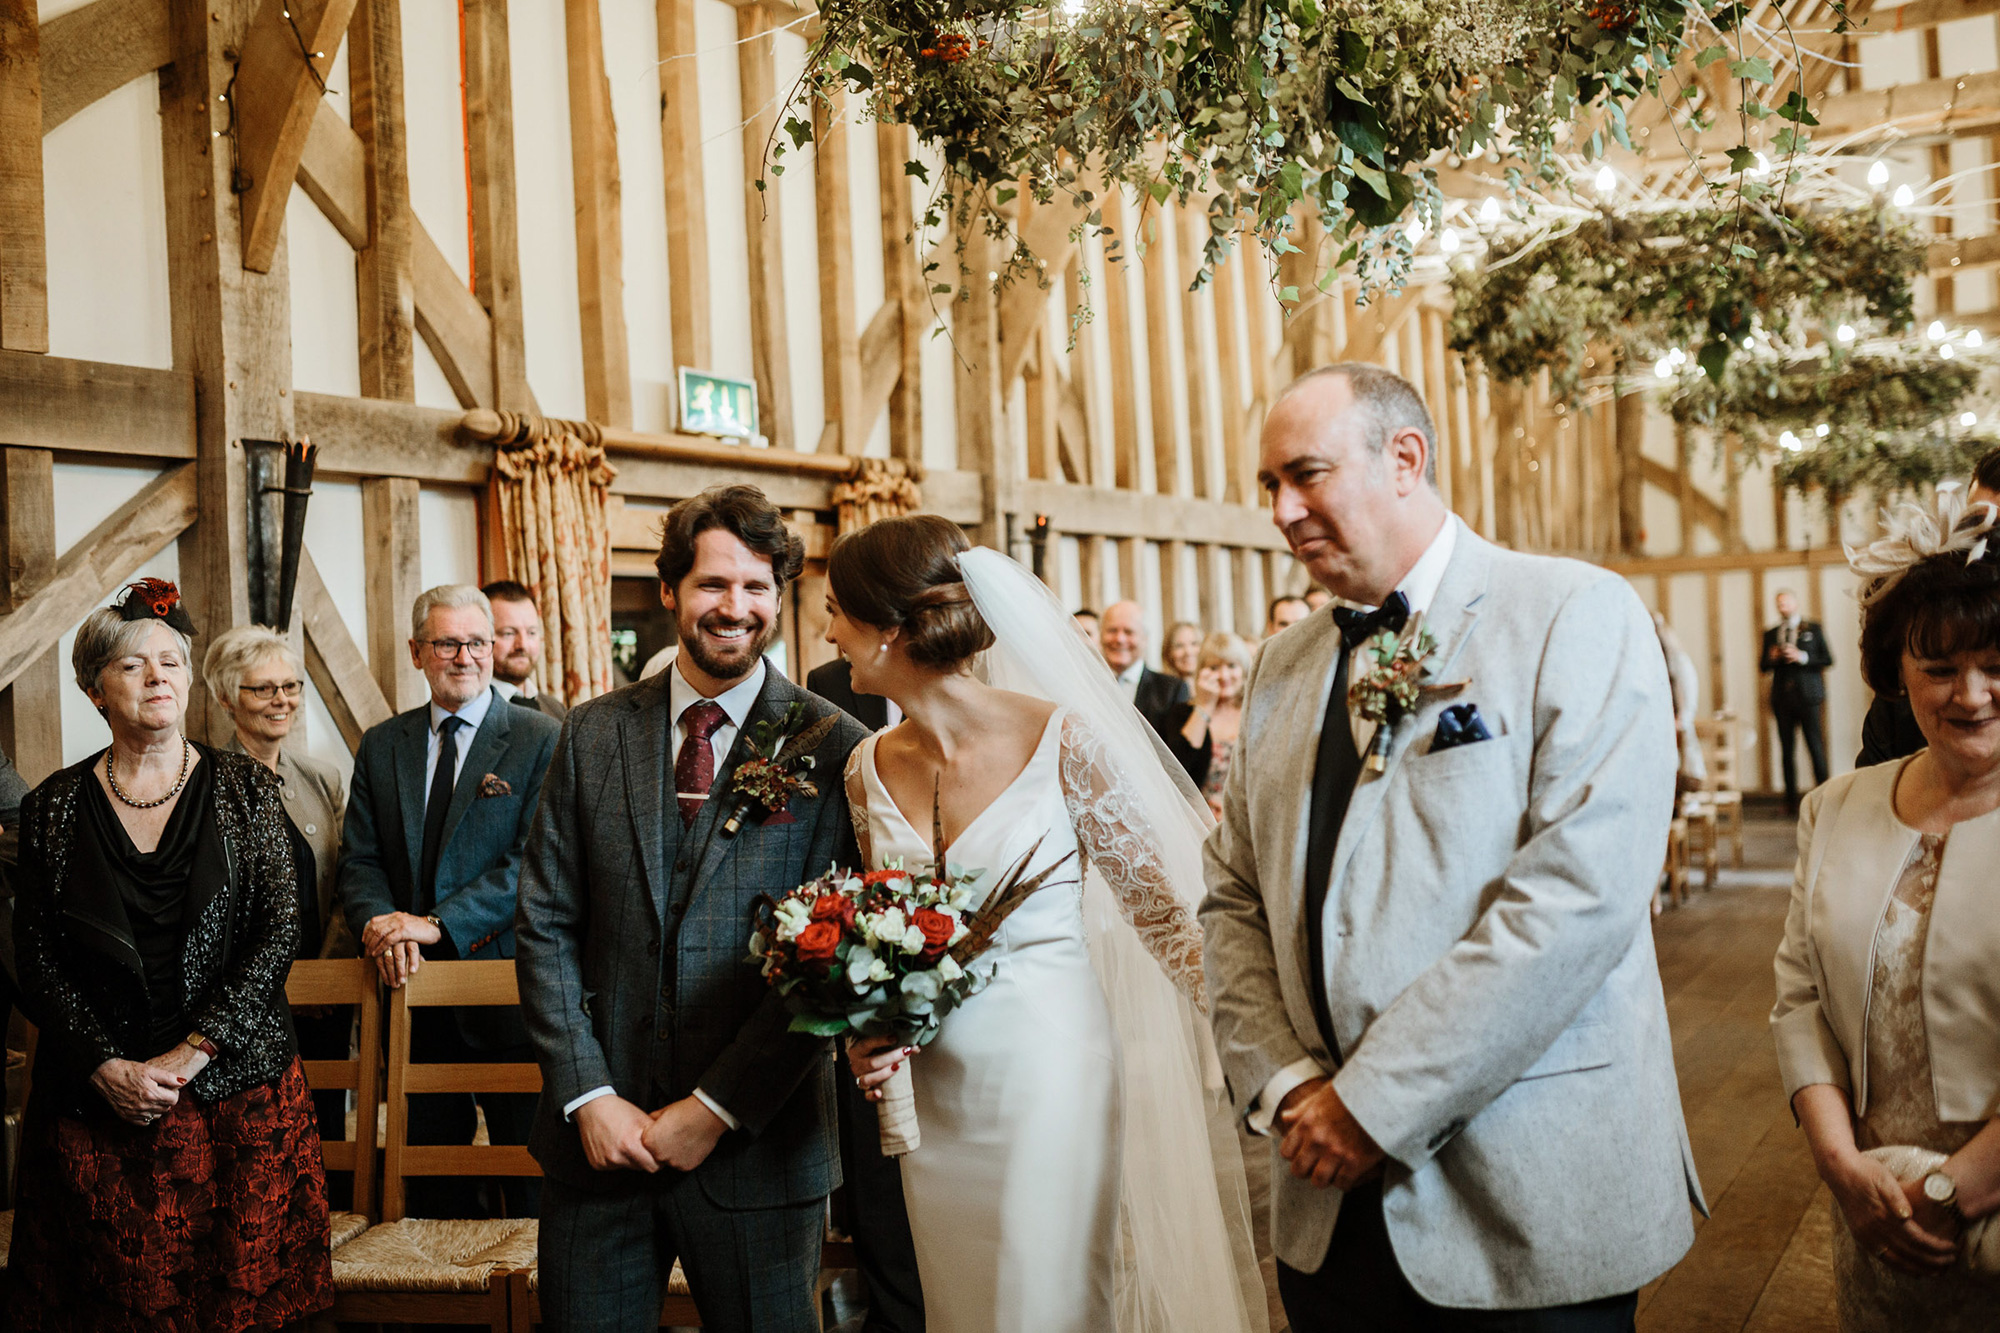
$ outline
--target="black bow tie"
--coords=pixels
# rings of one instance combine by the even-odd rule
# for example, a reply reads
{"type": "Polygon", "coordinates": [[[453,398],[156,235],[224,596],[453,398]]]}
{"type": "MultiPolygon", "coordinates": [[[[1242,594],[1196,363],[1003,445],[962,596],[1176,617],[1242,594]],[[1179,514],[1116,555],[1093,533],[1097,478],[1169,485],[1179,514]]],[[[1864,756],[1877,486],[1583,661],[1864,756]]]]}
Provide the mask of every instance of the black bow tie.
{"type": "Polygon", "coordinates": [[[1391,594],[1380,607],[1369,613],[1337,605],[1332,611],[1342,636],[1343,647],[1350,651],[1384,631],[1401,632],[1408,618],[1409,612],[1408,600],[1400,590],[1391,594]]]}

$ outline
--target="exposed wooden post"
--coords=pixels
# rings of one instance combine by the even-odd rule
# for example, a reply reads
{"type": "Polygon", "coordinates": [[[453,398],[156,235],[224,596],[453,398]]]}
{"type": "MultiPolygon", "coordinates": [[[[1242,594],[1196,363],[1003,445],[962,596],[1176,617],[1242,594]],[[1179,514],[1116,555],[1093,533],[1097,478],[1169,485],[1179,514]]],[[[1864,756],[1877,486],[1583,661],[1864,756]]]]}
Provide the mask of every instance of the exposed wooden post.
{"type": "MultiPolygon", "coordinates": [[[[248,618],[244,438],[293,439],[288,280],[284,236],[278,232],[265,272],[246,267],[242,250],[244,213],[237,209],[227,143],[216,135],[227,127],[228,106],[219,99],[236,73],[232,58],[241,47],[255,8],[254,0],[170,0],[176,59],[160,71],[160,103],[174,368],[192,374],[196,389],[196,495],[199,520],[179,541],[179,562],[185,601],[203,641],[248,618]]],[[[187,733],[198,739],[220,738],[203,691],[195,690],[189,700],[187,733]]]]}
{"type": "MultiPolygon", "coordinates": [[[[1238,548],[1228,552],[1232,568],[1232,585],[1234,600],[1234,632],[1241,637],[1254,643],[1262,628],[1263,614],[1254,571],[1260,567],[1254,550],[1238,548]]],[[[1211,627],[1204,626],[1205,632],[1211,627]]]]}
{"type": "Polygon", "coordinates": [[[1104,559],[1105,538],[1094,534],[1079,535],[1080,609],[1086,609],[1101,614],[1105,606],[1104,559]]]}
{"type": "Polygon", "coordinates": [[[1204,543],[1196,546],[1196,588],[1199,623],[1207,630],[1220,627],[1222,599],[1216,572],[1218,547],[1204,543]]]}
{"type": "Polygon", "coordinates": [[[964,238],[963,259],[969,274],[953,307],[952,325],[957,354],[954,364],[958,467],[981,474],[986,482],[982,542],[1005,550],[1005,514],[1013,508],[1013,494],[1018,471],[1014,464],[1012,435],[1004,429],[999,367],[998,297],[986,274],[999,266],[996,244],[975,217],[964,238]]]}
{"type": "Polygon", "coordinates": [[[406,477],[375,477],[361,482],[363,506],[362,540],[366,588],[368,659],[370,672],[392,709],[399,711],[419,705],[428,696],[424,676],[411,663],[407,647],[411,609],[422,590],[418,482],[406,477]]]}
{"type": "Polygon", "coordinates": [[[822,437],[835,451],[860,456],[873,423],[862,416],[864,402],[857,319],[851,209],[847,118],[830,115],[825,100],[813,99],[815,134],[814,181],[820,278],[820,316],[825,418],[836,428],[822,437]]]}
{"type": "Polygon", "coordinates": [[[1115,542],[1120,583],[1120,599],[1138,601],[1141,593],[1140,556],[1143,544],[1142,538],[1117,538],[1115,542]]]}
{"type": "Polygon", "coordinates": [[[1685,423],[1677,420],[1675,424],[1677,504],[1679,515],[1681,554],[1696,554],[1696,534],[1697,530],[1695,488],[1691,467],[1693,447],[1691,433],[1685,423]]]}
{"type": "Polygon", "coordinates": [[[620,427],[632,425],[631,371],[623,297],[621,194],[616,131],[605,64],[599,0],[565,0],[565,34],[582,354],[586,410],[591,420],[620,427]]]}
{"type": "Polygon", "coordinates": [[[1118,248],[1105,254],[1102,298],[1109,346],[1108,380],[1114,453],[1114,485],[1123,489],[1138,489],[1140,479],[1136,389],[1134,383],[1134,345],[1133,320],[1127,288],[1127,265],[1133,260],[1134,233],[1126,224],[1126,204],[1123,185],[1108,183],[1100,200],[1104,228],[1118,248]]]}
{"type": "Polygon", "coordinates": [[[1255,504],[1258,496],[1255,459],[1245,440],[1247,407],[1244,398],[1244,378],[1241,363],[1243,341],[1238,322],[1244,313],[1241,274],[1243,260],[1236,254],[1214,272],[1211,283],[1216,355],[1221,400],[1219,416],[1222,446],[1223,499],[1240,504],[1255,504]]]}
{"type": "Polygon", "coordinates": [[[1418,333],[1421,341],[1424,392],[1437,432],[1436,478],[1445,506],[1451,507],[1456,496],[1458,439],[1456,418],[1451,410],[1451,396],[1446,366],[1442,311],[1426,304],[1420,308],[1418,333]]]}
{"type": "MultiPolygon", "coordinates": [[[[0,532],[4,532],[5,558],[0,561],[0,611],[12,614],[52,580],[56,565],[52,452],[38,449],[0,448],[0,532]]],[[[9,687],[0,691],[0,745],[26,781],[33,786],[63,766],[60,701],[64,679],[57,644],[51,643],[45,652],[28,664],[9,687]]]]}
{"type": "Polygon", "coordinates": [[[1070,355],[1069,391],[1077,408],[1076,417],[1083,427],[1075,443],[1080,467],[1079,481],[1092,485],[1108,485],[1115,471],[1108,454],[1112,446],[1101,427],[1099,414],[1094,405],[1101,402],[1105,388],[1093,338],[1078,325],[1084,309],[1083,281],[1088,260],[1084,245],[1074,247],[1064,274],[1064,332],[1075,340],[1070,355]]]}
{"type": "Polygon", "coordinates": [[[1048,344],[1046,326],[1036,329],[1034,349],[1023,364],[1027,449],[1027,476],[1037,480],[1063,480],[1065,475],[1060,462],[1060,388],[1053,356],[1048,344]]]}
{"type": "MultiPolygon", "coordinates": [[[[1758,757],[1759,790],[1770,791],[1773,781],[1773,716],[1770,709],[1769,690],[1763,683],[1760,671],[1754,712],[1756,748],[1758,757]]],[[[1766,600],[1765,570],[1760,564],[1751,568],[1750,642],[1761,650],[1766,600]]],[[[1783,549],[1784,543],[1780,540],[1779,549],[1783,549]]]]}
{"type": "Polygon", "coordinates": [[[0,0],[0,348],[39,353],[48,352],[48,325],[43,157],[43,114],[37,5],[35,0],[0,0]]]}
{"type": "Polygon", "coordinates": [[[1646,403],[1644,394],[1621,375],[1616,384],[1615,433],[1619,466],[1618,481],[1619,548],[1626,555],[1640,555],[1643,550],[1644,528],[1643,499],[1643,449],[1646,403]]]}
{"type": "Polygon", "coordinates": [[[664,159],[665,220],[672,349],[675,364],[712,369],[710,288],[695,15],[697,0],[656,0],[657,39],[661,89],[661,135],[664,159]]]}
{"type": "Polygon", "coordinates": [[[242,263],[255,271],[267,272],[276,254],[286,209],[315,114],[325,91],[325,79],[356,6],[356,0],[263,0],[233,49],[240,53],[228,95],[235,100],[236,172],[231,189],[241,196],[242,263]]]}
{"type": "MultiPolygon", "coordinates": [[[[1158,543],[1160,608],[1163,623],[1160,627],[1163,633],[1166,624],[1181,618],[1181,607],[1184,600],[1184,552],[1187,544],[1177,539],[1167,539],[1158,543]]],[[[1133,586],[1124,589],[1124,597],[1139,601],[1135,562],[1133,586]]],[[[1134,540],[1130,544],[1136,556],[1140,543],[1134,540]]]]}
{"type": "Polygon", "coordinates": [[[925,283],[915,242],[910,180],[903,169],[911,154],[910,130],[902,125],[878,121],[876,127],[884,267],[885,302],[899,306],[899,376],[888,402],[891,456],[910,461],[922,460],[921,379],[922,340],[933,323],[924,298],[925,283]]]}
{"type": "Polygon", "coordinates": [[[1723,547],[1729,552],[1745,550],[1740,489],[1742,469],[1741,441],[1732,435],[1723,441],[1725,482],[1724,487],[1724,531],[1722,535],[1723,547]]]}
{"type": "Polygon", "coordinates": [[[362,0],[349,29],[349,69],[352,127],[364,147],[369,242],[357,254],[358,313],[361,387],[365,396],[409,402],[415,401],[414,255],[408,183],[399,0],[362,0]]]}
{"type": "Polygon", "coordinates": [[[461,0],[464,27],[473,278],[474,291],[491,320],[494,405],[501,410],[521,412],[534,410],[526,372],[524,323],[520,279],[507,0],[461,0]]]}
{"type": "Polygon", "coordinates": [[[740,104],[743,118],[744,186],[752,356],[764,433],[776,448],[797,448],[793,417],[782,250],[781,206],[774,180],[765,178],[764,155],[777,118],[779,94],[776,84],[773,15],[768,5],[751,3],[737,9],[740,104]]]}
{"type": "MultiPolygon", "coordinates": [[[[1155,472],[1155,491],[1168,495],[1189,494],[1182,472],[1178,423],[1182,417],[1177,400],[1172,363],[1169,282],[1168,269],[1172,259],[1171,222],[1165,210],[1143,199],[1139,225],[1144,251],[1141,261],[1145,307],[1146,364],[1155,472]]],[[[1200,373],[1200,365],[1190,360],[1186,370],[1191,377],[1200,373]]],[[[1188,421],[1192,432],[1193,395],[1190,391],[1188,421]]]]}

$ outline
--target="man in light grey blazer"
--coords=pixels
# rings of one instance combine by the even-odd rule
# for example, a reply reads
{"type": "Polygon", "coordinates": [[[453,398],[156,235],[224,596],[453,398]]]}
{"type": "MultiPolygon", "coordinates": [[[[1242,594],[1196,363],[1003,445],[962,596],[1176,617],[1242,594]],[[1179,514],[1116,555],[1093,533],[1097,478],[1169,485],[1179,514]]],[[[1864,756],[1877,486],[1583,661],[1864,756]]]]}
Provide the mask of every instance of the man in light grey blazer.
{"type": "Polygon", "coordinates": [[[1235,1105],[1274,1145],[1273,1227],[1282,1295],[1293,1329],[1630,1329],[1637,1288],[1673,1264],[1693,1240],[1689,1202],[1703,1206],[1683,1125],[1649,913],[1670,820],[1676,762],[1668,680],[1645,609],[1624,581],[1590,565],[1499,550],[1450,515],[1435,489],[1434,426],[1415,388],[1381,368],[1348,364],[1317,370],[1285,390],[1264,424],[1260,474],[1294,555],[1348,606],[1326,606],[1264,646],[1248,681],[1240,744],[1258,763],[1231,766],[1220,823],[1207,843],[1206,964],[1218,1042],[1235,1105]],[[1375,728],[1346,707],[1349,676],[1369,669],[1360,643],[1420,612],[1437,641],[1426,668],[1437,689],[1391,727],[1382,771],[1366,771],[1375,728]]]}

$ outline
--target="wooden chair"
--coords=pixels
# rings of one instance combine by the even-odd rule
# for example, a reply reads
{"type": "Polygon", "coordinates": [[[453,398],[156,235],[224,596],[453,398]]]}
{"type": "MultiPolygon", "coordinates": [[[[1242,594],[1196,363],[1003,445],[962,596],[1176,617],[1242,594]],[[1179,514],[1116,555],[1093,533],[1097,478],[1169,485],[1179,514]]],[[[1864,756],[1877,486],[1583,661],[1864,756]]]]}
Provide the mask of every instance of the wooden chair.
{"type": "Polygon", "coordinates": [[[1715,810],[1719,821],[1729,826],[1732,865],[1739,870],[1744,866],[1744,818],[1740,763],[1740,727],[1733,709],[1716,711],[1710,718],[1696,720],[1695,726],[1707,771],[1704,794],[1715,810]]]}
{"type": "MultiPolygon", "coordinates": [[[[23,1122],[25,1126],[25,1109],[31,1087],[33,1066],[37,1042],[37,1030],[33,1024],[23,1019],[25,1056],[22,1079],[22,1090],[23,1122]]],[[[8,1267],[15,1212],[10,1208],[0,1212],[0,1277],[4,1277],[8,1267]]],[[[18,1153],[15,1166],[18,1170],[18,1153]]]]}
{"type": "Polygon", "coordinates": [[[382,1014],[377,969],[370,960],[356,959],[301,960],[294,963],[285,984],[290,1006],[337,1005],[356,1007],[359,1017],[359,1056],[343,1060],[304,1060],[302,1064],[308,1085],[316,1091],[344,1089],[356,1093],[356,1136],[351,1140],[321,1140],[325,1169],[352,1172],[354,1211],[330,1214],[331,1243],[336,1250],[366,1231],[374,1214],[378,1148],[375,1130],[382,1094],[380,1049],[382,1014]]]}
{"type": "Polygon", "coordinates": [[[1672,820],[1663,876],[1663,891],[1670,905],[1677,908],[1683,905],[1687,896],[1688,832],[1687,820],[1677,816],[1672,820]]]}
{"type": "Polygon", "coordinates": [[[509,1330],[511,1274],[533,1266],[539,1227],[533,1219],[449,1220],[405,1218],[405,1179],[412,1176],[537,1176],[540,1170],[525,1147],[509,1145],[409,1145],[409,1096],[422,1093],[539,1092],[540,1070],[532,1063],[460,1064],[412,1063],[411,1012],[418,1008],[518,1005],[518,990],[512,961],[426,961],[402,989],[392,992],[388,1009],[387,1128],[383,1149],[382,1222],[341,1248],[333,1257],[336,1303],[324,1318],[344,1322],[484,1324],[495,1333],[509,1330]]]}

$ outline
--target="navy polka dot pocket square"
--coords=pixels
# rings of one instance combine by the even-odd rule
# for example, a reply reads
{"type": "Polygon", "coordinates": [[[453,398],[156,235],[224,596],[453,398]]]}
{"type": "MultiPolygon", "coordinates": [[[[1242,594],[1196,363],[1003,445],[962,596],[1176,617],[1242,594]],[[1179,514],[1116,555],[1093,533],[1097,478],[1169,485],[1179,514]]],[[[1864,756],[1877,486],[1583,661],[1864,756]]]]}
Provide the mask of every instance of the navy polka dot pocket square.
{"type": "Polygon", "coordinates": [[[1448,706],[1441,713],[1437,727],[1427,753],[1434,754],[1469,744],[1491,740],[1492,736],[1475,703],[1461,703],[1448,706]]]}

